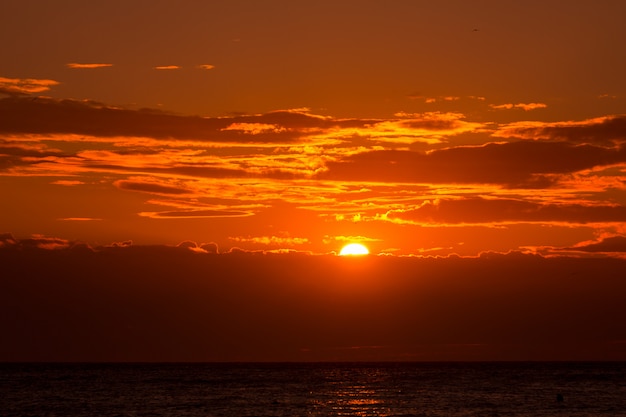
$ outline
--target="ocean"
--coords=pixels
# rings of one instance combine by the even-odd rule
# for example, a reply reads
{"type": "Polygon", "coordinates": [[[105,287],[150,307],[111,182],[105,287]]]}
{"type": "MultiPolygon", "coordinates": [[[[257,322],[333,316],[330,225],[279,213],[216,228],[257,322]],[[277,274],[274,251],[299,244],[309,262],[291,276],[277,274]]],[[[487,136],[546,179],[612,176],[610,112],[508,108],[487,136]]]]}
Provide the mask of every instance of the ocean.
{"type": "Polygon", "coordinates": [[[626,416],[626,362],[612,363],[531,362],[410,363],[203,363],[167,364],[129,363],[120,364],[104,363],[0,363],[0,416],[255,416],[417,416],[421,417],[458,416],[533,416],[626,416]]]}

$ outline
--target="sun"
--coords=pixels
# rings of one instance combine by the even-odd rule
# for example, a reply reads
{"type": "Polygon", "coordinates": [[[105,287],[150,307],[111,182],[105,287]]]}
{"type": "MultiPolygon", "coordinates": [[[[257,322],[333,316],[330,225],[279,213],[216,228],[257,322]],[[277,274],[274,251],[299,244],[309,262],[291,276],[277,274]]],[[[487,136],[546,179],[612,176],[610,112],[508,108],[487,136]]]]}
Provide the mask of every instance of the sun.
{"type": "Polygon", "coordinates": [[[357,243],[352,243],[347,245],[342,248],[339,254],[341,256],[369,255],[369,250],[364,245],[357,243]]]}

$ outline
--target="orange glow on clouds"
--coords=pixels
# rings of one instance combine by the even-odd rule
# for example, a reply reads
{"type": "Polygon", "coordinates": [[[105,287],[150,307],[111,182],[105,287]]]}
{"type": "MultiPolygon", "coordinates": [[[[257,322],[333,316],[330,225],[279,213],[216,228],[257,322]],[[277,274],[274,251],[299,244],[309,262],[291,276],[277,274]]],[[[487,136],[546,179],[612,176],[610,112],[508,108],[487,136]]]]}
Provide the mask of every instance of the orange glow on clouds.
{"type": "Polygon", "coordinates": [[[31,79],[27,78],[25,79],[0,77],[0,93],[9,94],[28,94],[39,93],[47,91],[54,86],[60,84],[57,81],[48,79],[31,79]]]}
{"type": "MultiPolygon", "coordinates": [[[[599,108],[597,92],[581,103],[576,95],[570,97],[582,111],[571,115],[563,100],[552,100],[549,95],[484,87],[484,91],[468,91],[460,86],[416,92],[405,79],[406,89],[390,108],[367,111],[356,98],[349,113],[332,106],[342,98],[340,81],[322,107],[301,89],[281,107],[274,107],[272,99],[283,91],[279,85],[255,98],[248,109],[240,112],[233,103],[214,113],[157,110],[114,99],[100,100],[76,92],[73,99],[56,92],[78,83],[87,91],[98,77],[109,77],[112,92],[117,91],[113,80],[123,80],[123,73],[131,68],[109,59],[66,64],[71,69],[113,68],[104,72],[67,72],[62,84],[54,71],[39,78],[0,77],[0,175],[8,204],[1,208],[2,218],[11,219],[4,228],[25,235],[40,233],[39,228],[63,235],[61,222],[88,241],[100,241],[103,230],[116,242],[132,238],[148,244],[204,239],[206,233],[226,248],[233,245],[252,250],[300,249],[317,253],[330,253],[341,236],[366,237],[376,252],[390,250],[399,255],[434,254],[475,256],[487,250],[529,250],[533,248],[558,252],[612,234],[620,234],[626,217],[626,186],[625,121],[618,87],[599,108]],[[51,198],[60,203],[48,214],[40,210],[51,198]],[[62,222],[57,219],[102,219],[97,222],[62,222]],[[521,230],[531,227],[539,230],[536,239],[521,230]],[[110,201],[96,206],[93,201],[110,201]]],[[[152,70],[213,69],[204,56],[172,57],[182,65],[153,66],[164,58],[146,60],[132,67],[139,84],[156,82],[151,91],[183,91],[199,91],[206,86],[222,93],[220,78],[233,69],[223,55],[209,57],[225,71],[188,71],[183,79],[157,77],[152,70]]],[[[243,37],[228,47],[247,48],[243,37]]],[[[183,107],[190,97],[177,101],[183,107]]],[[[267,81],[260,73],[252,78],[267,81]]]]}

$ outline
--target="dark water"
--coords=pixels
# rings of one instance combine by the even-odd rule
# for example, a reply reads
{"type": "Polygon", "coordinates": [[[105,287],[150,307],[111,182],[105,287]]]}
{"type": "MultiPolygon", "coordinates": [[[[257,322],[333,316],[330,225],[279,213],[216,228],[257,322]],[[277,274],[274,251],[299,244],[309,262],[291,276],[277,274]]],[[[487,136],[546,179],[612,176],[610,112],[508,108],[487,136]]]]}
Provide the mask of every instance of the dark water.
{"type": "Polygon", "coordinates": [[[7,416],[434,416],[626,416],[626,363],[388,363],[324,364],[0,364],[0,415],[7,416]],[[557,401],[557,394],[563,394],[563,402],[557,401]]]}

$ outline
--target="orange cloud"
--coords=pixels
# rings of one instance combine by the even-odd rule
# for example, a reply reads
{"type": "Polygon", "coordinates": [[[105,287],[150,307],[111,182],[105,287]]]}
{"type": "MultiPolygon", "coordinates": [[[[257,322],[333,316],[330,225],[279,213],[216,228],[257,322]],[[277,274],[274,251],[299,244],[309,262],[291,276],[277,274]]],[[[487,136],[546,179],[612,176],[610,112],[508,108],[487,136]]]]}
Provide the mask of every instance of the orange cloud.
{"type": "Polygon", "coordinates": [[[425,102],[425,103],[430,104],[443,101],[446,102],[457,101],[461,99],[461,97],[455,96],[447,96],[431,97],[427,97],[419,96],[411,95],[413,96],[408,96],[413,99],[418,98],[423,98],[425,102]]]}
{"type": "Polygon", "coordinates": [[[229,237],[229,239],[235,242],[244,243],[249,243],[272,246],[286,246],[301,245],[310,243],[309,238],[296,237],[292,237],[286,232],[278,236],[274,236],[234,237],[229,237]]]}
{"type": "Polygon", "coordinates": [[[215,66],[210,64],[201,64],[203,65],[198,65],[198,67],[197,68],[206,70],[210,70],[215,68],[215,66]]]}
{"type": "Polygon", "coordinates": [[[66,218],[61,218],[57,220],[66,221],[80,221],[78,222],[87,221],[99,221],[103,220],[99,218],[79,217],[70,217],[66,218]]]}
{"type": "Polygon", "coordinates": [[[378,242],[382,240],[382,239],[366,237],[364,236],[345,236],[341,235],[335,236],[328,236],[328,235],[324,237],[324,243],[327,244],[334,242],[378,242]]]}
{"type": "Polygon", "coordinates": [[[492,104],[488,106],[496,110],[507,109],[521,109],[525,111],[529,111],[548,107],[543,103],[520,103],[516,104],[506,103],[508,104],[494,105],[492,104]]]}
{"type": "Polygon", "coordinates": [[[154,69],[159,70],[174,70],[181,69],[181,67],[176,65],[168,65],[164,66],[155,66],[154,69]]]}
{"type": "Polygon", "coordinates": [[[111,67],[113,66],[113,64],[105,63],[69,63],[65,66],[72,69],[93,69],[111,67]]]}
{"type": "Polygon", "coordinates": [[[0,77],[0,94],[17,95],[39,93],[50,90],[51,87],[60,84],[56,81],[47,79],[29,79],[31,78],[20,79],[0,77]]]}
{"type": "Polygon", "coordinates": [[[51,184],[67,186],[72,186],[86,184],[82,181],[76,180],[59,180],[51,182],[51,184]]]}
{"type": "Polygon", "coordinates": [[[263,133],[267,133],[271,132],[278,133],[288,130],[276,124],[254,123],[232,123],[232,124],[220,130],[227,131],[229,130],[238,131],[247,134],[257,135],[263,133]]]}

